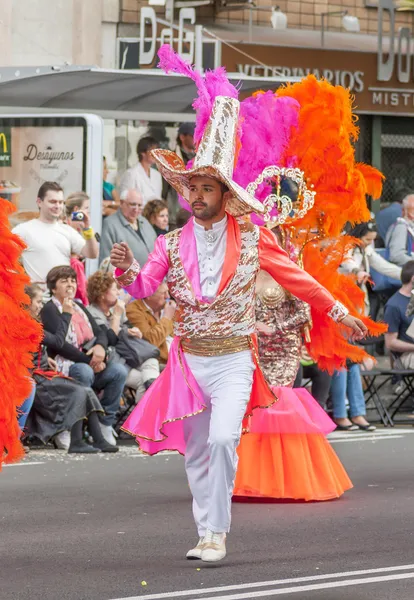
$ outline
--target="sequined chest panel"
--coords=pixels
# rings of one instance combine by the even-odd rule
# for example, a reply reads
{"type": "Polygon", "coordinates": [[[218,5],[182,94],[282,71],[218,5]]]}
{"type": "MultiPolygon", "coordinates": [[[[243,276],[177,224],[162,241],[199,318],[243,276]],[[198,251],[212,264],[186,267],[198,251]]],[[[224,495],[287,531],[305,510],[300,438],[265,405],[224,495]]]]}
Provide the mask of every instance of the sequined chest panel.
{"type": "Polygon", "coordinates": [[[259,228],[251,224],[241,222],[240,226],[241,236],[241,249],[240,258],[234,275],[226,287],[215,299],[212,303],[205,303],[198,300],[195,296],[190,282],[184,270],[179,251],[179,246],[181,230],[177,230],[166,235],[167,249],[170,265],[167,280],[171,296],[176,300],[178,307],[175,317],[174,334],[181,337],[191,337],[195,336],[213,338],[240,335],[245,335],[254,331],[255,327],[255,281],[259,266],[258,246],[259,236],[259,228]]]}

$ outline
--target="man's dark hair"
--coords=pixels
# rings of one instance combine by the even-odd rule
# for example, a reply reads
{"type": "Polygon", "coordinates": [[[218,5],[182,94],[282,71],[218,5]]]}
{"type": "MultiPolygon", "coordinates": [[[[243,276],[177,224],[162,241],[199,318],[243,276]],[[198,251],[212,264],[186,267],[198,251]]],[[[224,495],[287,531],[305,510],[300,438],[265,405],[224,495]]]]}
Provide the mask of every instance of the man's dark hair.
{"type": "Polygon", "coordinates": [[[403,285],[405,285],[411,282],[411,281],[414,276],[414,260],[411,260],[404,264],[402,268],[401,275],[401,281],[403,285]]]}
{"type": "Polygon", "coordinates": [[[47,288],[52,294],[54,289],[55,291],[57,282],[61,279],[66,279],[70,277],[77,281],[77,277],[76,272],[73,268],[69,266],[64,265],[62,266],[58,266],[51,269],[47,275],[46,282],[47,288]]]}
{"type": "Polygon", "coordinates": [[[50,191],[63,192],[63,188],[56,182],[52,182],[48,181],[43,183],[39,189],[38,194],[38,198],[43,201],[45,197],[49,190],[50,191]]]}
{"type": "Polygon", "coordinates": [[[139,160],[140,162],[142,159],[142,155],[146,152],[152,149],[160,147],[159,146],[159,144],[157,140],[153,137],[149,136],[146,136],[141,138],[138,142],[136,150],[139,160]]]}

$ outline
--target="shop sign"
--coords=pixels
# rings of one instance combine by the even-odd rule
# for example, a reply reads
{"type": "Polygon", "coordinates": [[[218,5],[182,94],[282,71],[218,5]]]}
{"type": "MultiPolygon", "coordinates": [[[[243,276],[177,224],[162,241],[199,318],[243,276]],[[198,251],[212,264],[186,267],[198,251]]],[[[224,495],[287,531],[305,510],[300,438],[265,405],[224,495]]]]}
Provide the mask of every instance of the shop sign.
{"type": "Polygon", "coordinates": [[[412,31],[407,27],[401,27],[396,34],[395,27],[395,14],[396,10],[393,0],[379,0],[378,7],[378,48],[377,77],[378,81],[390,81],[395,73],[400,83],[407,83],[414,80],[414,74],[412,71],[412,42],[413,44],[412,31]],[[386,18],[388,14],[390,37],[390,45],[387,57],[384,51],[384,38],[386,34],[384,32],[384,25],[386,18]]]}
{"type": "Polygon", "coordinates": [[[0,167],[4,166],[5,167],[10,167],[12,163],[12,154],[11,131],[11,127],[3,127],[0,131],[0,167]]]}

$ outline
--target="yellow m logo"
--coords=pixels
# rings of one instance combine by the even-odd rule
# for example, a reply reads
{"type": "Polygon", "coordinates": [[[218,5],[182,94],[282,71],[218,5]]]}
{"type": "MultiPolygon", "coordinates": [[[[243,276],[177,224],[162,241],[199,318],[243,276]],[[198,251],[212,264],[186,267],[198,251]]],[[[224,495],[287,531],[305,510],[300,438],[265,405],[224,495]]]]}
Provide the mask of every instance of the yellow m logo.
{"type": "Polygon", "coordinates": [[[2,143],[3,149],[3,153],[7,153],[8,151],[6,135],[4,133],[0,133],[0,143],[2,143]]]}

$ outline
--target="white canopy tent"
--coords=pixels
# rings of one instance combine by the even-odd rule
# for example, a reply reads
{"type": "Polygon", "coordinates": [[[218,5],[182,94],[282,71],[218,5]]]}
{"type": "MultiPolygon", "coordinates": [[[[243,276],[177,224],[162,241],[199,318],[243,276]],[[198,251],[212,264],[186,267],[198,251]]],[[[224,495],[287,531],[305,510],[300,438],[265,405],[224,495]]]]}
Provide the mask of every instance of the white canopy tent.
{"type": "MultiPolygon", "coordinates": [[[[151,120],[164,120],[168,116],[174,120],[189,119],[193,111],[191,105],[196,93],[195,84],[186,77],[174,74],[166,75],[159,70],[110,70],[89,66],[47,66],[43,67],[0,68],[0,106],[15,109],[24,107],[43,111],[53,109],[69,111],[87,111],[111,118],[147,118],[151,120]]],[[[276,89],[281,83],[297,80],[278,77],[263,78],[251,77],[237,73],[230,73],[229,78],[232,83],[240,87],[242,93],[250,93],[258,89],[276,89]]]]}

